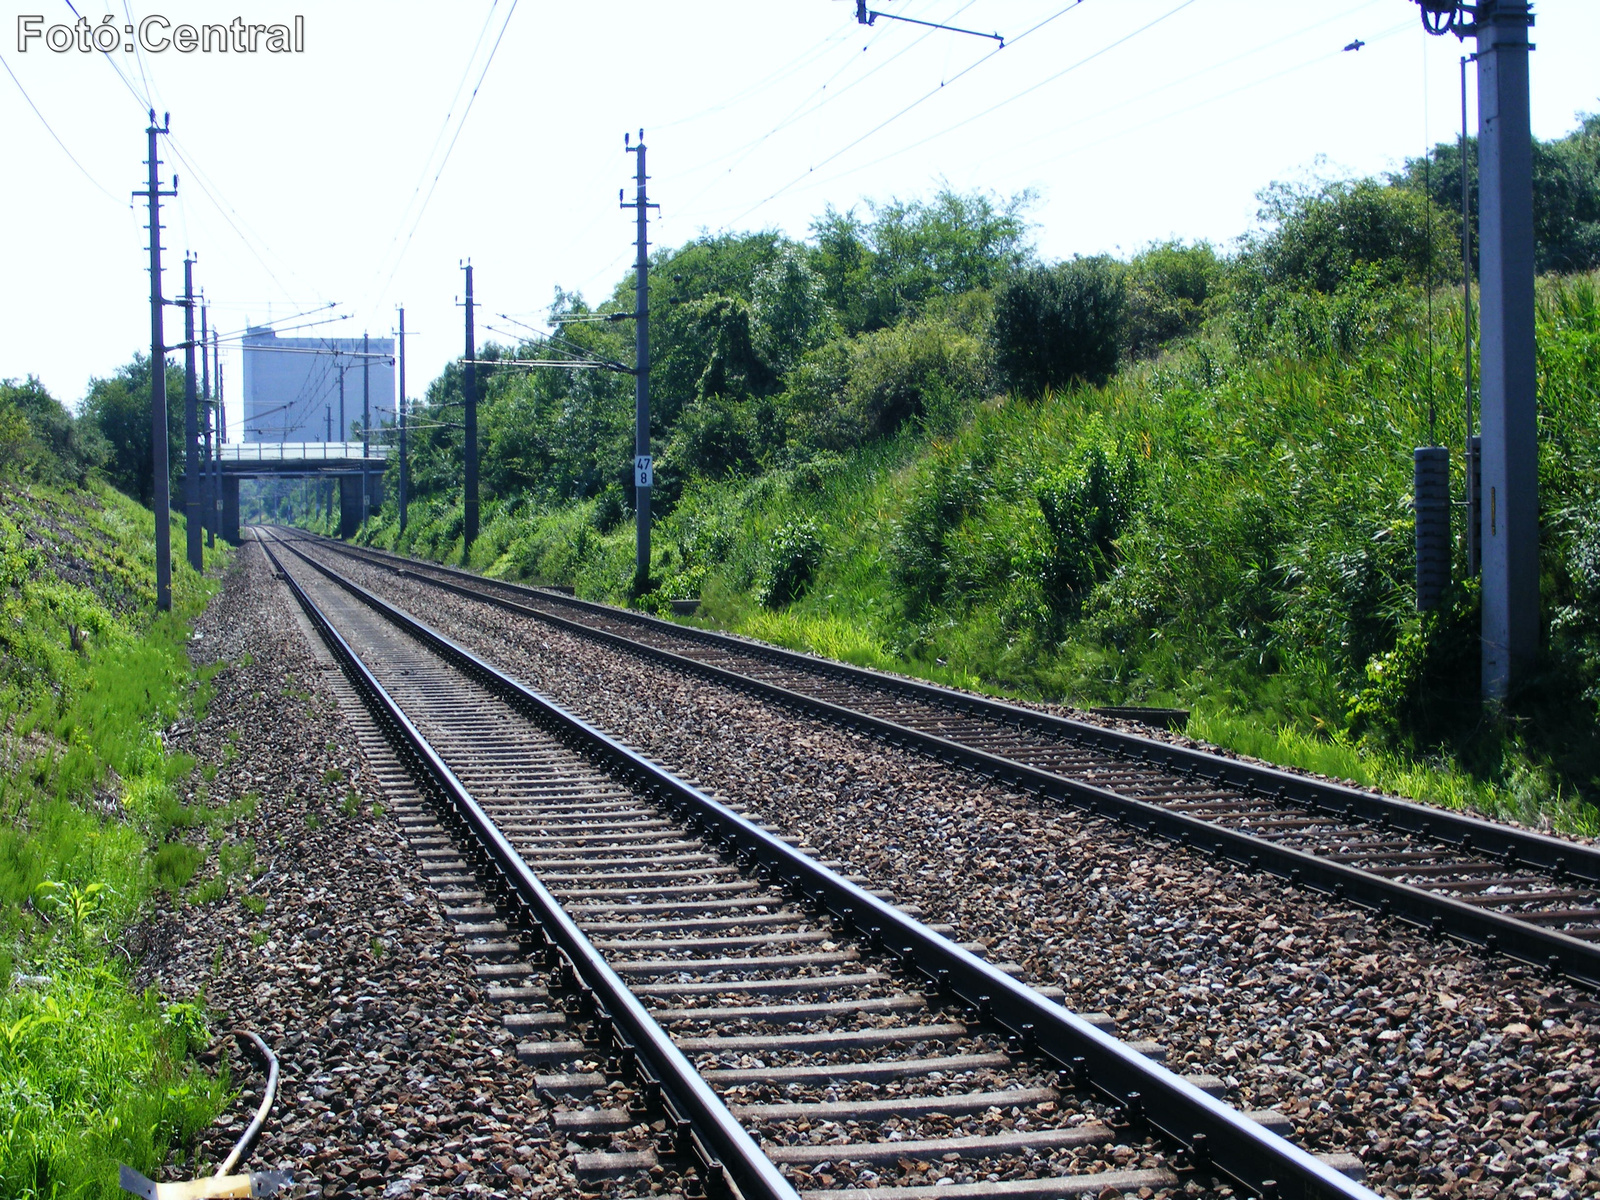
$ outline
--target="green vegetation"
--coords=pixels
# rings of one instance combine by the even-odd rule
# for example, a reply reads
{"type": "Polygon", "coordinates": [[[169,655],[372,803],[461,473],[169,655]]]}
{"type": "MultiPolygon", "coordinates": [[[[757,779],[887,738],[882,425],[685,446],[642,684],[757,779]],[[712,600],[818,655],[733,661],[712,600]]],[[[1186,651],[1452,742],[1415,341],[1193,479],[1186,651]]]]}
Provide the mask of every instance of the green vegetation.
{"type": "Polygon", "coordinates": [[[205,703],[206,691],[185,654],[190,622],[209,598],[214,584],[181,565],[174,573],[174,613],[155,616],[152,514],[98,480],[106,452],[98,425],[73,418],[35,381],[0,383],[0,1194],[19,1196],[114,1196],[118,1161],[152,1174],[215,1116],[227,1101],[227,1083],[199,1071],[191,1057],[209,1037],[201,1003],[168,1004],[131,990],[126,946],[153,890],[182,891],[205,856],[194,834],[220,816],[185,806],[177,792],[195,763],[165,750],[159,731],[205,703]]]}
{"type": "MultiPolygon", "coordinates": [[[[1477,596],[1459,561],[1448,608],[1421,618],[1412,610],[1411,448],[1462,440],[1458,150],[1446,144],[1391,177],[1266,189],[1258,226],[1231,248],[1160,242],[1130,258],[1040,263],[1026,240],[1028,200],[954,195],[822,215],[803,244],[769,233],[709,236],[656,255],[651,277],[656,522],[650,591],[634,592],[631,517],[632,382],[604,371],[482,371],[484,526],[469,562],[493,574],[560,584],[664,613],[671,598],[700,597],[699,619],[831,656],[993,691],[1079,703],[1181,704],[1195,711],[1193,731],[1242,751],[1435,800],[1596,833],[1600,779],[1600,349],[1600,118],[1587,118],[1571,136],[1537,147],[1540,400],[1546,650],[1538,678],[1501,711],[1477,703],[1477,596]]],[[[415,554],[461,560],[459,374],[453,366],[429,387],[414,443],[410,524],[401,537],[391,499],[363,536],[415,554]]],[[[632,281],[594,309],[563,293],[552,306],[568,341],[611,360],[630,361],[632,281]]],[[[533,355],[531,345],[482,351],[487,358],[533,355]]]]}

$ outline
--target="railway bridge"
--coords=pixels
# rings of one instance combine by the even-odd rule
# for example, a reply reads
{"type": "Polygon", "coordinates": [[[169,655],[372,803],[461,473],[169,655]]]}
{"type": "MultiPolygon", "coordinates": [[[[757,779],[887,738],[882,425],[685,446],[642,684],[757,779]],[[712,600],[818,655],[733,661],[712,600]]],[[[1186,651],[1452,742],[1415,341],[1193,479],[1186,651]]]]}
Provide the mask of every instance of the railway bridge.
{"type": "MultiPolygon", "coordinates": [[[[232,544],[240,543],[240,482],[247,479],[308,478],[338,480],[341,537],[349,537],[359,528],[364,516],[381,504],[388,447],[358,442],[252,442],[221,445],[215,465],[221,475],[219,533],[232,544]]],[[[182,475],[172,493],[174,509],[181,512],[184,489],[182,475]]]]}

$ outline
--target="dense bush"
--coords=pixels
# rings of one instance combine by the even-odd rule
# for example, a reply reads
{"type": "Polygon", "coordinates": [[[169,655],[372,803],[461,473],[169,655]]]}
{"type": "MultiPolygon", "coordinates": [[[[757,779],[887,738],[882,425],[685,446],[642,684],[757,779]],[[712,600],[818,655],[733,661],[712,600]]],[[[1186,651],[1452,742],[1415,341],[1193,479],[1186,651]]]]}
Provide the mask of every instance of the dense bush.
{"type": "Polygon", "coordinates": [[[992,335],[996,368],[1007,385],[1023,395],[1035,395],[1081,383],[1101,384],[1115,371],[1122,344],[1127,292],[1120,266],[1105,258],[1081,258],[1050,268],[1032,268],[1013,275],[996,292],[992,335]]]}
{"type": "Polygon", "coordinates": [[[1133,359],[1148,358],[1170,342],[1197,332],[1208,314],[1212,301],[1223,286],[1224,265],[1210,244],[1202,242],[1187,246],[1177,242],[1157,243],[1136,254],[1127,267],[1126,345],[1133,359]]]}
{"type": "Polygon", "coordinates": [[[783,523],[770,537],[767,546],[764,578],[758,590],[760,602],[769,607],[780,607],[793,603],[805,592],[822,560],[825,550],[823,532],[815,521],[804,518],[783,523]]]}
{"type": "Polygon", "coordinates": [[[1049,537],[1038,563],[1039,580],[1054,611],[1075,616],[1092,585],[1105,578],[1116,561],[1115,541],[1132,514],[1135,501],[1136,468],[1132,459],[1108,453],[1101,445],[1090,444],[1069,461],[1045,473],[1035,484],[1034,492],[1049,537]]]}
{"type": "Polygon", "coordinates": [[[1260,217],[1269,230],[1247,240],[1247,260],[1271,284],[1310,288],[1323,293],[1335,293],[1358,272],[1387,284],[1434,282],[1460,278],[1458,226],[1431,212],[1422,194],[1365,179],[1310,188],[1276,185],[1262,193],[1260,217]]]}

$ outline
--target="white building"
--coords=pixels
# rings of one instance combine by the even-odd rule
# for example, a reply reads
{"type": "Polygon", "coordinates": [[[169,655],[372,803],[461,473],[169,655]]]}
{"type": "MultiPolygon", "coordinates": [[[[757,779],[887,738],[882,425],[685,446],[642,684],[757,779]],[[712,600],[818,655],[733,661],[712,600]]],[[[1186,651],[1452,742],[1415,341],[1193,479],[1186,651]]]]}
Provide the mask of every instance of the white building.
{"type": "MultiPolygon", "coordinates": [[[[349,440],[361,420],[363,400],[363,363],[367,365],[372,427],[375,431],[394,419],[396,394],[395,339],[373,337],[367,340],[366,353],[381,356],[364,359],[362,338],[281,338],[268,328],[252,329],[243,340],[243,440],[247,442],[293,443],[349,440]],[[341,424],[340,377],[343,381],[343,419],[341,424]]],[[[230,429],[229,433],[237,439],[240,431],[230,429]]]]}

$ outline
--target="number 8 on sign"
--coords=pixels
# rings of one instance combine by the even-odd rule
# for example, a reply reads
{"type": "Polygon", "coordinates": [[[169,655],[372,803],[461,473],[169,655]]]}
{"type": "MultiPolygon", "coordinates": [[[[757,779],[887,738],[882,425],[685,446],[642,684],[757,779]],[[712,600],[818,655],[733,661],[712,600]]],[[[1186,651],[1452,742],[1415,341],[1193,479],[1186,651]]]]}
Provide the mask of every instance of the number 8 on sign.
{"type": "Polygon", "coordinates": [[[653,463],[652,456],[646,455],[640,455],[635,457],[635,486],[641,488],[653,488],[653,463]]]}

